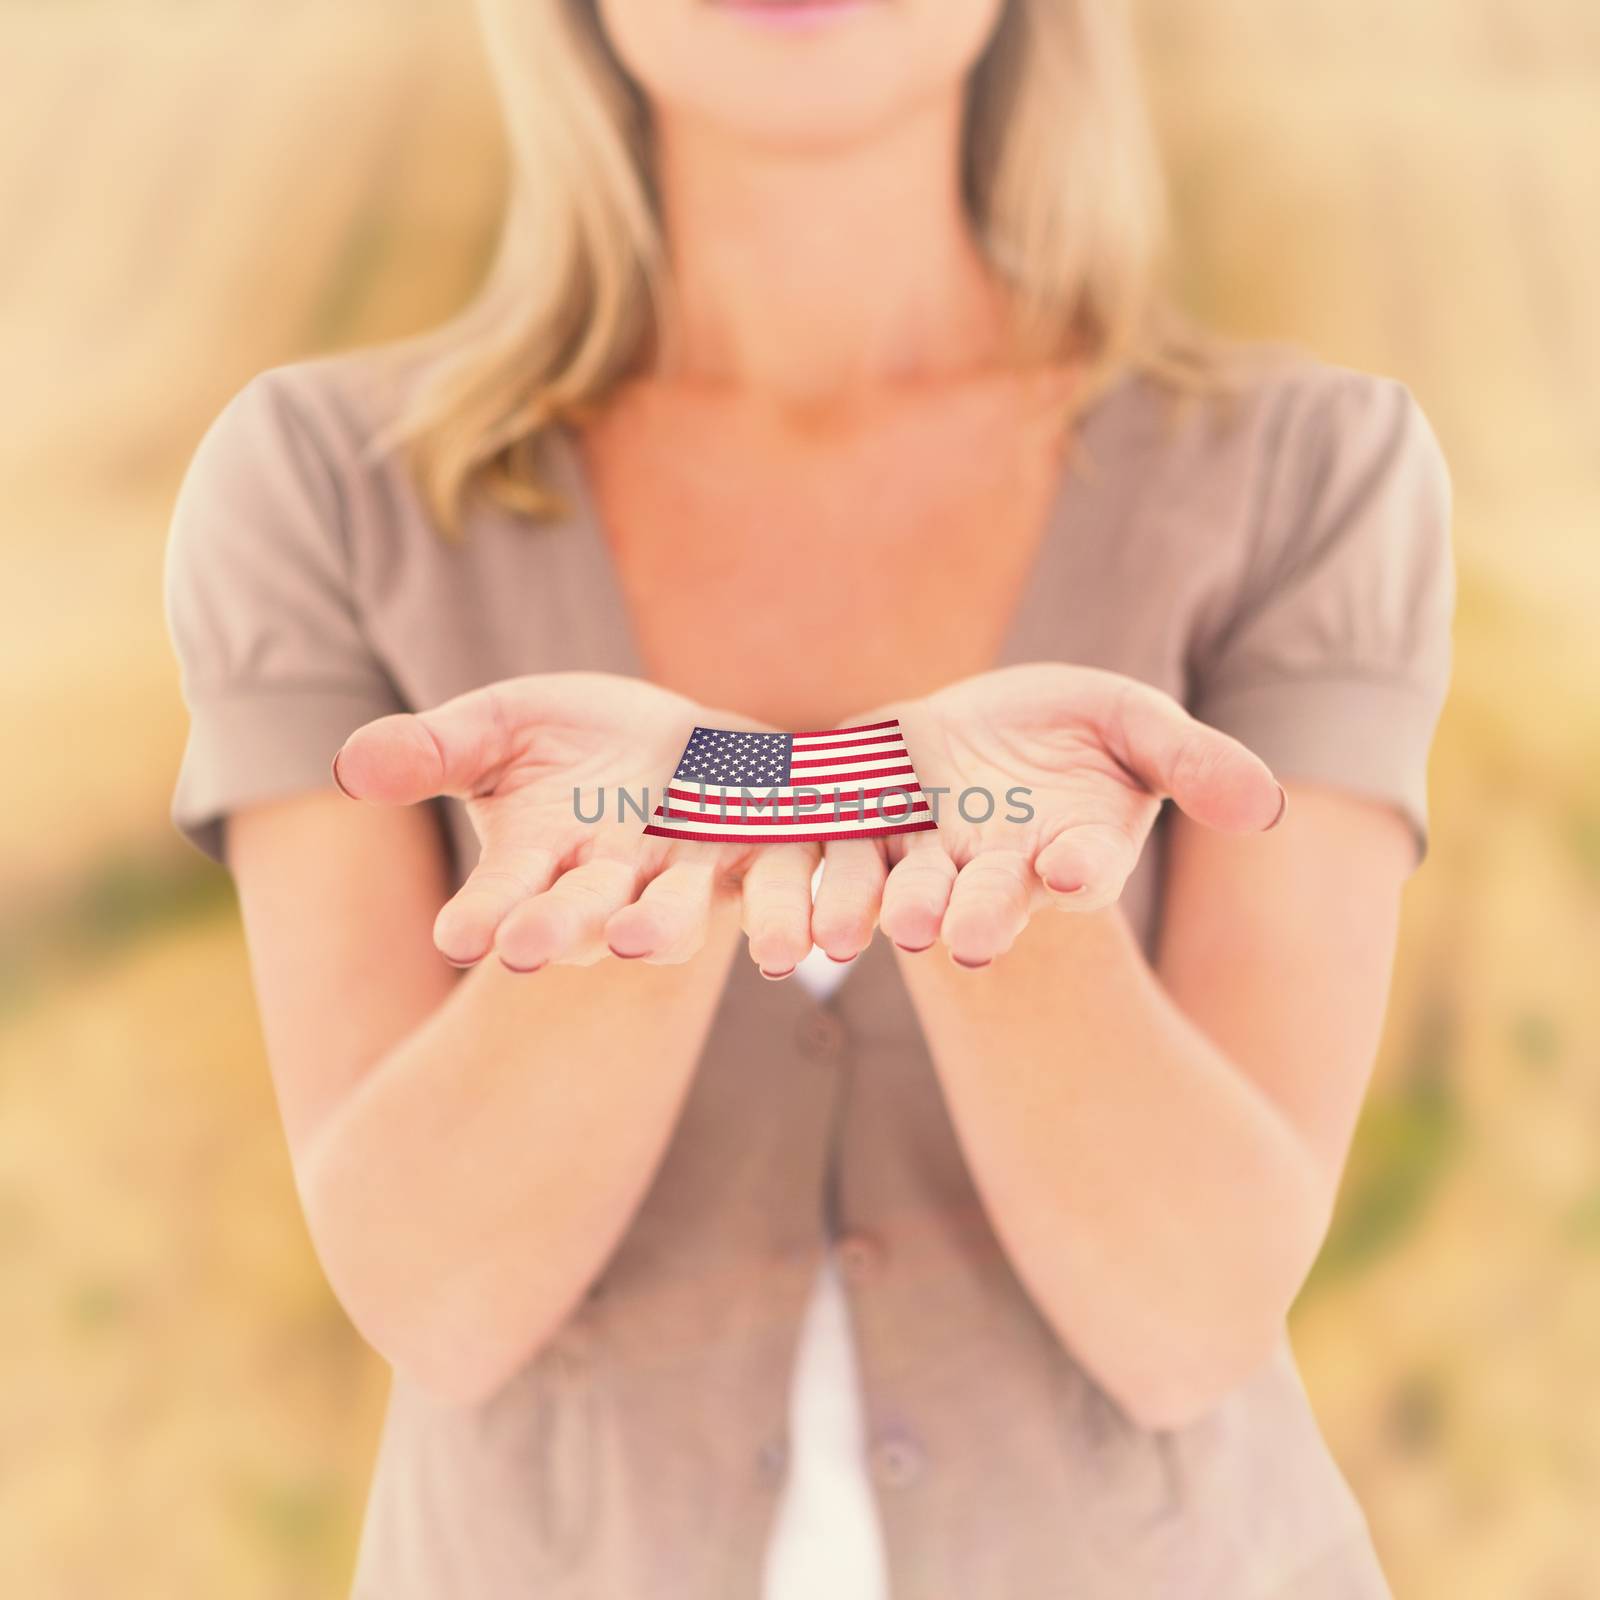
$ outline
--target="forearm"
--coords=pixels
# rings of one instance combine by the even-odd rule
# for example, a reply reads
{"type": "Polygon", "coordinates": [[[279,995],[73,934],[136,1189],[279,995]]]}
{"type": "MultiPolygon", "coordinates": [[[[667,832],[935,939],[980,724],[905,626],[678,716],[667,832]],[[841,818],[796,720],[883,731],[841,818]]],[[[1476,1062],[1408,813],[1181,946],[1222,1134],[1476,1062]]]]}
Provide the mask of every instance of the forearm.
{"type": "Polygon", "coordinates": [[[1325,1187],[1295,1130],[1251,1080],[1222,1055],[1171,1001],[1140,951],[1119,909],[1087,914],[1046,913],[1034,918],[1010,954],[980,973],[963,972],[936,952],[899,958],[968,1160],[994,1225],[1025,1284],[1062,1339],[1126,1408],[1152,1426],[1180,1422],[1239,1380],[1267,1353],[1327,1225],[1325,1187]]]}
{"type": "Polygon", "coordinates": [[[588,968],[552,966],[534,977],[511,974],[492,958],[465,976],[441,1006],[375,1065],[322,1129],[301,1168],[302,1197],[318,1254],[344,1306],[374,1347],[442,1395],[465,1400],[494,1387],[564,1320],[624,1231],[666,1145],[702,1048],[737,938],[737,915],[729,905],[716,914],[705,948],[692,962],[674,966],[608,960],[588,968]]]}

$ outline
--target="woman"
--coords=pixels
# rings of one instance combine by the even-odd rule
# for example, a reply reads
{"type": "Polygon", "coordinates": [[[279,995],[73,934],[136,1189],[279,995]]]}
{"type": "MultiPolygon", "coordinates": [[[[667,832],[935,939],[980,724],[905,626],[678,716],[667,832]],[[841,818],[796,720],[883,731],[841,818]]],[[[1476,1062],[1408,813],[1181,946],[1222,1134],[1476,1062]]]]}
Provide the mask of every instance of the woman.
{"type": "Polygon", "coordinates": [[[844,1595],[1351,1600],[1387,1593],[1359,1511],[1319,1437],[1284,1341],[1284,1315],[1320,1244],[1381,1024],[1402,885],[1425,845],[1424,764],[1447,678],[1452,597],[1446,475],[1429,427],[1402,386],[1278,352],[1223,352],[1176,334],[1151,285],[1157,206],[1120,5],[1088,0],[493,0],[484,8],[519,165],[500,257],[480,300],[426,340],[272,368],[234,397],[196,452],[175,513],[167,599],[193,723],[173,815],[237,880],[282,1117],[311,1234],[336,1293],[395,1374],[354,1587],[360,1597],[844,1595]],[[951,793],[936,831],[743,847],[644,835],[637,811],[591,823],[595,790],[660,793],[692,729],[840,730],[896,719],[924,790],[951,793]],[[952,800],[970,788],[999,802],[972,822],[952,800]]]}

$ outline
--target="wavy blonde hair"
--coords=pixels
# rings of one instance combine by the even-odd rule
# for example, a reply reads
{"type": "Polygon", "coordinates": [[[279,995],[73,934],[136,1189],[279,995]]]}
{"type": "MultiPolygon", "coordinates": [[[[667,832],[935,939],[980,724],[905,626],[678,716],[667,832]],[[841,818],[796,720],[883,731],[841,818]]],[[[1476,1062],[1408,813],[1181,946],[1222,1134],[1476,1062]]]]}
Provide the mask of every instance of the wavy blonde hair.
{"type": "MultiPolygon", "coordinates": [[[[497,251],[482,288],[461,314],[402,347],[435,355],[377,445],[401,444],[435,523],[450,538],[461,536],[463,502],[480,491],[494,503],[540,518],[561,509],[539,468],[540,435],[593,409],[660,344],[667,283],[665,252],[653,184],[649,109],[606,43],[592,0],[477,0],[510,139],[512,182],[497,251]]],[[[1141,93],[1126,0],[1008,0],[997,29],[970,77],[964,127],[964,191],[976,238],[1012,297],[1019,358],[1045,360],[1071,355],[1086,366],[1080,405],[1131,362],[1179,378],[1204,366],[1199,339],[1166,310],[1153,288],[1166,215],[1159,167],[1141,93]]]]}

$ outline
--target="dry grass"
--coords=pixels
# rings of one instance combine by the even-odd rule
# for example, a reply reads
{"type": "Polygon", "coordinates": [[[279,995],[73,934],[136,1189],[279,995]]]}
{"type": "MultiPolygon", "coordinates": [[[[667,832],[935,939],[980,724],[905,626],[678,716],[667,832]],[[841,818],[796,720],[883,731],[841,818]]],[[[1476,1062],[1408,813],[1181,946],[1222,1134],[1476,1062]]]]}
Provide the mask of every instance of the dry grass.
{"type": "MultiPolygon", "coordinates": [[[[183,725],[159,610],[160,545],[171,493],[197,433],[230,391],[265,364],[423,326],[457,304],[482,263],[502,167],[463,0],[0,2],[0,210],[7,245],[0,253],[0,453],[9,626],[0,639],[9,768],[0,921],[0,1246],[4,1251],[0,1571],[27,1596],[310,1596],[344,1591],[384,1383],[328,1296],[305,1241],[257,1040],[242,952],[226,892],[170,841],[164,812],[183,725]]],[[[1305,1376],[1407,1600],[1577,1600],[1600,1591],[1600,1556],[1582,1518],[1600,1492],[1600,1006],[1592,980],[1600,926],[1600,743],[1592,620],[1600,606],[1600,316],[1592,296],[1600,243],[1600,15],[1587,0],[1148,1],[1141,12],[1179,206],[1182,282],[1192,305],[1238,332],[1295,337],[1334,359],[1405,377],[1436,422],[1456,471],[1462,583],[1457,682],[1434,763],[1436,842],[1410,893],[1406,945],[1384,1054],[1333,1239],[1295,1317],[1305,1376]]]]}

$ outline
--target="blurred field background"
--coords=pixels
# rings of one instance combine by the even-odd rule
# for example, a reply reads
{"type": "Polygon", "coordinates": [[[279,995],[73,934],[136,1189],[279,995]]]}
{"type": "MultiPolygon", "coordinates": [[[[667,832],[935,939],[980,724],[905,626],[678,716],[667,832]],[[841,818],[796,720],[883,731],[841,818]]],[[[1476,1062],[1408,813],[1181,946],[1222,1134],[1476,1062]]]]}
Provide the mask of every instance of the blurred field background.
{"type": "MultiPolygon", "coordinates": [[[[467,0],[0,0],[0,572],[8,605],[0,649],[7,796],[0,845],[0,1590],[21,1597],[334,1597],[345,1593],[387,1379],[324,1288],[296,1211],[228,883],[169,833],[165,807],[185,725],[159,607],[161,551],[172,493],[202,428],[245,378],[280,360],[409,333],[455,308],[486,263],[504,166],[467,0]]],[[[1410,890],[1406,940],[1386,1044],[1333,1235],[1295,1314],[1295,1342],[1327,1433],[1365,1504],[1400,1600],[1589,1600],[1600,1585],[1600,695],[1600,7],[1575,0],[1145,0],[1150,77],[1176,190],[1182,288],[1189,305],[1235,332],[1294,338],[1332,359],[1404,377],[1435,421],[1455,470],[1461,588],[1456,679],[1435,759],[1433,852],[1410,890]]]]}

